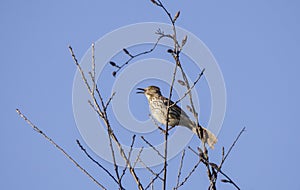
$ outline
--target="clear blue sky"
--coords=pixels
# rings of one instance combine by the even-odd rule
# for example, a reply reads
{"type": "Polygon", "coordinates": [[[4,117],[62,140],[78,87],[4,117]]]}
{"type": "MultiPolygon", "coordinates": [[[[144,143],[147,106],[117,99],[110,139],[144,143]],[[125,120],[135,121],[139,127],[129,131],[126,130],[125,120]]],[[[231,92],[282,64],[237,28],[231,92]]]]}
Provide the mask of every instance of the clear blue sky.
{"type": "MultiPolygon", "coordinates": [[[[72,87],[74,75],[76,70],[67,48],[69,44],[73,45],[78,58],[82,57],[92,42],[114,29],[130,24],[148,21],[167,22],[165,15],[148,0],[110,1],[91,0],[87,1],[11,1],[0,1],[0,19],[1,29],[0,42],[1,68],[0,83],[1,87],[0,100],[1,136],[0,189],[97,189],[96,185],[69,162],[63,155],[31,129],[16,115],[15,108],[19,108],[29,116],[31,120],[60,144],[101,181],[107,178],[100,175],[98,169],[84,157],[75,143],[75,139],[81,139],[75,124],[72,109],[72,87]]],[[[228,147],[243,126],[247,126],[247,131],[242,137],[230,156],[224,167],[242,189],[252,190],[257,189],[300,189],[298,162],[300,158],[299,124],[300,88],[299,90],[300,50],[300,23],[299,1],[270,0],[262,1],[258,0],[244,1],[233,0],[227,1],[182,0],[166,4],[172,13],[181,10],[181,16],[177,24],[198,36],[211,50],[218,62],[224,75],[227,91],[227,109],[223,127],[219,135],[220,146],[228,147]]],[[[186,189],[199,188],[197,181],[187,184],[186,189]]],[[[223,189],[234,189],[227,185],[219,185],[223,189]]],[[[206,183],[206,179],[201,177],[200,182],[206,183]]]]}

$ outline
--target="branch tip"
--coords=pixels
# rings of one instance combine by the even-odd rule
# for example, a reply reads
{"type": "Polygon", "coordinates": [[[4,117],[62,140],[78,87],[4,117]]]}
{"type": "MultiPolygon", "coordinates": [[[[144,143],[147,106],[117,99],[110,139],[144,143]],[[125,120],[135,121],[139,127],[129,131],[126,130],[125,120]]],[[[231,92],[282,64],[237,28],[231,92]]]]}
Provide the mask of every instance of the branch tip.
{"type": "Polygon", "coordinates": [[[176,21],[180,15],[180,11],[178,11],[175,15],[173,21],[173,22],[177,22],[176,21]]]}

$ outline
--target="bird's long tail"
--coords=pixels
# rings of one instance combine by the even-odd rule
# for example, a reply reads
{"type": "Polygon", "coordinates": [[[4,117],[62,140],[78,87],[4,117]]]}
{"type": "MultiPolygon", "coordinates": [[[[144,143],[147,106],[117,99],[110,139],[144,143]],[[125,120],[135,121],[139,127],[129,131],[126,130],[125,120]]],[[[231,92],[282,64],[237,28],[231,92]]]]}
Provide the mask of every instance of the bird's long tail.
{"type": "Polygon", "coordinates": [[[198,133],[201,138],[202,136],[202,139],[201,139],[204,143],[208,144],[210,148],[214,149],[214,146],[217,142],[217,137],[210,131],[204,127],[200,126],[196,128],[194,127],[193,126],[192,130],[198,137],[198,133]],[[201,134],[200,127],[203,129],[202,132],[204,134],[201,134]]]}

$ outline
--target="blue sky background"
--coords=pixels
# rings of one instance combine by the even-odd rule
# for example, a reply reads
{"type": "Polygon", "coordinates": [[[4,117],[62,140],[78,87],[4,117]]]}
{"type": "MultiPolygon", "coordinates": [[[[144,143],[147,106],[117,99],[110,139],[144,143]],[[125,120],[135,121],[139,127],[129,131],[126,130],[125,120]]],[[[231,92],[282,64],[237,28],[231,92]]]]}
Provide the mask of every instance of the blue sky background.
{"type": "MultiPolygon", "coordinates": [[[[149,21],[168,22],[162,11],[146,0],[116,1],[66,1],[20,1],[0,1],[0,22],[1,26],[0,45],[2,59],[0,80],[1,90],[0,97],[1,139],[1,157],[0,188],[6,189],[98,189],[96,185],[82,173],[57,150],[26,125],[16,114],[15,108],[19,108],[38,126],[61,145],[101,181],[108,180],[93,164],[89,162],[76,145],[75,140],[81,138],[74,121],[72,109],[72,87],[74,75],[76,70],[67,48],[71,44],[74,48],[78,58],[82,57],[92,42],[109,32],[125,25],[149,21]]],[[[229,147],[241,128],[247,126],[247,131],[242,137],[225,164],[224,169],[239,185],[242,189],[300,189],[298,175],[300,154],[299,143],[299,100],[300,94],[299,85],[300,53],[299,1],[269,0],[261,1],[257,0],[245,1],[232,0],[223,2],[215,1],[183,0],[165,4],[171,12],[181,11],[181,16],[177,24],[197,35],[210,49],[219,63],[225,79],[227,91],[227,110],[223,127],[219,135],[219,151],[221,146],[229,147]]],[[[203,189],[207,189],[205,176],[195,176],[193,182],[188,183],[185,189],[192,189],[204,183],[203,189]]],[[[220,189],[234,189],[227,185],[219,184],[220,189]]],[[[219,154],[215,153],[216,161],[219,154]]]]}

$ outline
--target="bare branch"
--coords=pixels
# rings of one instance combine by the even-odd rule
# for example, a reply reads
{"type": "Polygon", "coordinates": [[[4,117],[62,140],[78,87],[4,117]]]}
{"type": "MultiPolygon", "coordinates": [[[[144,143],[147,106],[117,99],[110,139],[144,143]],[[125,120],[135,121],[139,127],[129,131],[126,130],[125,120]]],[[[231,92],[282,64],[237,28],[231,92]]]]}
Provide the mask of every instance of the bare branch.
{"type": "MultiPolygon", "coordinates": [[[[130,148],[128,155],[128,160],[130,161],[131,156],[133,148],[133,146],[135,142],[136,135],[133,135],[132,138],[132,140],[130,148]]],[[[124,167],[121,177],[121,180],[125,174],[126,171],[128,167],[124,167]]]]}
{"type": "Polygon", "coordinates": [[[205,147],[204,145],[205,150],[203,152],[199,147],[198,150],[199,153],[198,153],[193,149],[189,146],[188,148],[196,155],[197,155],[205,166],[206,166],[207,170],[208,177],[210,181],[210,186],[209,190],[210,189],[216,190],[216,188],[215,184],[216,180],[211,173],[213,172],[210,169],[210,167],[211,163],[209,161],[206,148],[205,147]]]}
{"type": "Polygon", "coordinates": [[[23,114],[21,112],[19,109],[16,109],[16,111],[20,117],[24,119],[28,124],[30,126],[37,132],[42,135],[45,139],[53,145],[65,155],[76,167],[80,169],[80,171],[87,175],[92,181],[98,185],[101,189],[106,190],[106,188],[99,182],[89,173],[77,162],[60,146],[53,140],[49,137],[35,125],[23,114]]]}
{"type": "Polygon", "coordinates": [[[71,46],[69,46],[69,48],[70,52],[75,64],[79,70],[83,80],[85,84],[88,89],[89,93],[92,93],[92,91],[90,86],[85,76],[84,72],[79,63],[77,59],[71,46]]]}
{"type": "Polygon", "coordinates": [[[163,181],[163,179],[158,175],[160,174],[156,173],[149,167],[139,158],[139,160],[144,167],[145,168],[153,175],[156,176],[158,176],[159,179],[163,181]]]}
{"type": "Polygon", "coordinates": [[[194,82],[192,86],[187,90],[183,96],[172,104],[171,107],[177,104],[178,103],[184,98],[188,95],[195,86],[200,79],[204,73],[205,69],[204,68],[200,74],[199,74],[197,78],[194,82]]]}
{"type": "MultiPolygon", "coordinates": [[[[122,188],[122,184],[121,181],[122,183],[121,179],[122,180],[119,173],[119,170],[116,160],[115,152],[113,147],[112,138],[113,134],[114,134],[110,126],[107,118],[105,116],[104,118],[105,123],[106,121],[107,127],[107,132],[109,139],[109,144],[111,152],[111,153],[113,160],[114,169],[118,180],[118,185],[119,183],[120,188],[122,188]]],[[[106,112],[103,112],[103,115],[106,115],[106,112]]],[[[115,141],[117,141],[116,138],[115,141]]],[[[121,148],[120,146],[119,149],[121,148]]]]}
{"type": "Polygon", "coordinates": [[[106,110],[112,100],[116,93],[117,92],[113,92],[113,93],[107,102],[104,108],[106,110]]]}
{"type": "Polygon", "coordinates": [[[146,187],[145,190],[146,190],[151,186],[153,186],[153,184],[155,181],[155,180],[159,178],[160,174],[162,174],[164,172],[164,168],[162,168],[162,170],[152,179],[146,187]]]}
{"type": "Polygon", "coordinates": [[[236,143],[239,139],[243,132],[245,132],[246,127],[244,127],[240,132],[231,146],[226,154],[222,160],[220,165],[219,168],[221,168],[226,159],[235,145],[236,143]]]}
{"type": "Polygon", "coordinates": [[[175,22],[170,13],[162,3],[160,0],[157,0],[158,4],[158,6],[162,8],[167,15],[168,15],[169,19],[174,26],[175,22]]]}
{"type": "Polygon", "coordinates": [[[155,151],[156,151],[159,156],[164,159],[164,157],[153,145],[142,136],[141,135],[141,139],[147,144],[155,151]]]}
{"type": "Polygon", "coordinates": [[[76,140],[77,143],[80,148],[86,155],[89,159],[97,165],[106,173],[118,184],[119,184],[119,183],[113,175],[103,166],[91,156],[81,144],[79,140],[76,140]]]}
{"type": "Polygon", "coordinates": [[[96,85],[96,89],[95,89],[99,99],[101,103],[102,109],[100,109],[100,107],[95,96],[92,96],[93,100],[95,100],[96,107],[97,107],[100,112],[103,112],[104,110],[105,106],[103,98],[100,92],[97,83],[96,85]],[[103,111],[102,110],[103,108],[103,111]]]}
{"type": "MultiPolygon", "coordinates": [[[[239,139],[243,132],[245,132],[245,128],[246,129],[244,126],[236,138],[226,154],[225,156],[225,151],[223,146],[222,151],[222,159],[220,164],[216,169],[216,175],[217,175],[219,171],[226,179],[227,177],[227,181],[226,182],[231,184],[235,186],[238,190],[240,189],[237,185],[228,175],[224,173],[221,169],[225,161],[228,156],[239,139]]],[[[214,177],[217,178],[217,176],[214,177]]],[[[224,180],[223,181],[224,183],[224,180]]]]}
{"type": "MultiPolygon", "coordinates": [[[[127,166],[129,167],[129,170],[137,185],[139,189],[140,190],[144,190],[143,186],[140,181],[140,180],[131,164],[126,155],[120,143],[114,133],[109,122],[108,117],[106,112],[106,108],[102,97],[100,92],[96,84],[92,84],[96,86],[96,91],[100,100],[102,106],[102,110],[100,107],[98,103],[96,98],[92,92],[89,84],[87,80],[86,79],[84,72],[80,66],[70,45],[69,47],[70,51],[74,61],[76,65],[80,72],[86,86],[94,102],[94,105],[97,110],[98,115],[102,118],[106,126],[109,139],[109,143],[113,160],[114,164],[114,166],[117,178],[120,188],[122,189],[121,179],[119,174],[118,165],[116,164],[115,153],[113,147],[112,140],[115,143],[119,150],[120,154],[125,161],[127,166]]],[[[92,80],[93,83],[95,83],[95,80],[92,80]]],[[[110,101],[109,99],[108,103],[108,105],[110,101]]]]}
{"type": "MultiPolygon", "coordinates": [[[[210,163],[206,157],[205,158],[205,153],[203,152],[198,153],[189,146],[188,148],[201,159],[202,163],[203,163],[209,168],[208,166],[211,166],[212,170],[213,171],[217,170],[216,171],[213,176],[211,176],[208,173],[211,184],[210,187],[212,189],[216,189],[216,188],[215,184],[218,172],[222,174],[227,180],[226,182],[231,184],[235,186],[238,190],[240,189],[234,181],[226,174],[221,170],[220,166],[218,166],[214,163],[210,163]]],[[[237,141],[237,140],[245,129],[244,127],[243,129],[240,133],[237,138],[234,142],[235,144],[237,141]]],[[[223,181],[224,183],[224,180],[223,181]]]]}
{"type": "Polygon", "coordinates": [[[140,151],[139,151],[136,159],[135,162],[134,162],[132,167],[135,168],[135,167],[137,163],[140,159],[141,154],[143,151],[144,147],[141,147],[140,151]]]}
{"type": "Polygon", "coordinates": [[[100,115],[101,115],[102,118],[102,113],[98,113],[98,111],[95,106],[94,106],[90,100],[88,100],[89,105],[90,105],[95,112],[100,115]]]}
{"type": "Polygon", "coordinates": [[[185,148],[182,152],[181,161],[180,159],[180,164],[177,177],[177,182],[176,187],[180,186],[179,185],[180,178],[182,170],[184,158],[185,156],[185,148]]]}
{"type": "Polygon", "coordinates": [[[96,44],[92,43],[92,71],[91,78],[93,82],[93,86],[92,91],[94,97],[95,87],[96,89],[95,75],[96,75],[95,70],[95,45],[96,44]]]}
{"type": "Polygon", "coordinates": [[[174,190],[178,190],[177,189],[185,184],[193,173],[194,173],[201,162],[201,159],[199,159],[197,163],[196,163],[192,169],[180,184],[176,184],[178,185],[174,188],[174,190]]]}
{"type": "MultiPolygon", "coordinates": [[[[149,54],[149,53],[153,52],[156,48],[159,42],[164,36],[159,36],[157,40],[151,49],[145,51],[134,55],[130,54],[127,49],[125,50],[129,53],[130,57],[126,62],[121,65],[120,66],[115,63],[116,62],[110,61],[110,64],[118,69],[114,70],[116,71],[113,71],[112,75],[115,76],[116,76],[116,75],[121,69],[127,65],[134,59],[143,55],[149,54]]],[[[122,50],[126,53],[124,50],[124,49],[122,50]]]]}
{"type": "MultiPolygon", "coordinates": [[[[220,170],[219,171],[223,176],[227,178],[227,181],[226,182],[231,184],[235,186],[236,188],[236,189],[240,190],[239,186],[227,175],[220,170]]],[[[221,180],[223,183],[224,181],[223,179],[223,181],[221,180]]]]}

